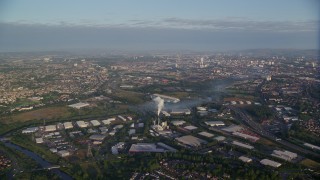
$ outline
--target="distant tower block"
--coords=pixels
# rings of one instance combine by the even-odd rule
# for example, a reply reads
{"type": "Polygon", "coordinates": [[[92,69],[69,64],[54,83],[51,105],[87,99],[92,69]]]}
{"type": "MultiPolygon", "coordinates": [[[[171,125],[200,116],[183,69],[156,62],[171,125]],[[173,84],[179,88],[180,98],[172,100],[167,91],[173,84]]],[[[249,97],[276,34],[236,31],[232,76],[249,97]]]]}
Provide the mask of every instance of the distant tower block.
{"type": "Polygon", "coordinates": [[[271,81],[272,80],[272,76],[270,75],[269,74],[266,78],[267,81],[271,81]]]}
{"type": "Polygon", "coordinates": [[[203,56],[200,61],[200,68],[204,68],[205,66],[204,65],[204,61],[203,56]]]}
{"type": "Polygon", "coordinates": [[[88,146],[87,153],[87,157],[93,157],[92,150],[91,149],[91,145],[89,141],[88,146]]]}

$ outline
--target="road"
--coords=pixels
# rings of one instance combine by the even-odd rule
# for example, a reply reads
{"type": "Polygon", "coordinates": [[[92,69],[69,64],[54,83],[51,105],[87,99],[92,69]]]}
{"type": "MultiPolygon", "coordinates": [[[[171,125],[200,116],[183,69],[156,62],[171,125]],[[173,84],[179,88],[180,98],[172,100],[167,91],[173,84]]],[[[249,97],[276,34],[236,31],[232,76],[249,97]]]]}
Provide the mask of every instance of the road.
{"type": "Polygon", "coordinates": [[[311,155],[315,157],[320,158],[320,154],[318,154],[314,152],[296,145],[285,140],[283,140],[277,141],[278,138],[266,130],[259,124],[253,120],[252,119],[248,114],[239,108],[234,106],[230,106],[226,106],[233,111],[240,117],[239,122],[240,123],[250,127],[250,129],[261,136],[262,136],[275,142],[295,151],[299,151],[300,153],[307,154],[311,155]]]}

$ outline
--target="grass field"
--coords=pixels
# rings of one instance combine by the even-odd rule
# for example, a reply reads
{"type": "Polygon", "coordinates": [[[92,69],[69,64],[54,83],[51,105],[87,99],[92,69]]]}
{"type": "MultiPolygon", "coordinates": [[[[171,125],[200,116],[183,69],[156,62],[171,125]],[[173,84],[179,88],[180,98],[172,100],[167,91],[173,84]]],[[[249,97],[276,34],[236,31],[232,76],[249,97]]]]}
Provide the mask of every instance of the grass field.
{"type": "Polygon", "coordinates": [[[122,101],[123,101],[134,104],[140,104],[144,102],[144,95],[141,93],[134,92],[132,91],[128,91],[120,90],[116,92],[113,95],[118,98],[122,101]]]}
{"type": "Polygon", "coordinates": [[[301,164],[306,166],[312,168],[319,170],[320,170],[320,163],[317,162],[310,159],[305,159],[300,162],[301,164]]]}
{"type": "Polygon", "coordinates": [[[19,113],[11,116],[1,117],[0,119],[1,123],[6,124],[8,124],[18,122],[24,122],[32,120],[48,119],[61,118],[69,117],[71,114],[68,110],[68,108],[66,107],[46,107],[48,108],[44,108],[26,112],[19,113]]]}

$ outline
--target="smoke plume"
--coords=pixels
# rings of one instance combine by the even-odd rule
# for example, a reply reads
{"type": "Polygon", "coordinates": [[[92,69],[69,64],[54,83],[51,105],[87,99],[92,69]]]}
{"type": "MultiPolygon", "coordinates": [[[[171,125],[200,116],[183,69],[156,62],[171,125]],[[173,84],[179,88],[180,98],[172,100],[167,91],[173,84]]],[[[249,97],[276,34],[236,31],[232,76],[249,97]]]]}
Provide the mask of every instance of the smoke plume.
{"type": "Polygon", "coordinates": [[[164,100],[161,98],[159,97],[157,97],[152,100],[155,101],[157,109],[157,115],[159,116],[162,109],[163,109],[164,105],[164,100]]]}

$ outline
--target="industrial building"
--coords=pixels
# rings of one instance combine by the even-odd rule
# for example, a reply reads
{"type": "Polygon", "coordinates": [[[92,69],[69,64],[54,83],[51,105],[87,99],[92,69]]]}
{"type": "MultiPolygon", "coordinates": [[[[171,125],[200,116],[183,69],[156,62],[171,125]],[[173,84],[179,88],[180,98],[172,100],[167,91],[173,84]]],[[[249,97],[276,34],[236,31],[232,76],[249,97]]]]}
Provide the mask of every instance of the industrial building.
{"type": "Polygon", "coordinates": [[[210,138],[214,136],[213,134],[203,131],[197,134],[204,136],[208,138],[210,138]]]}
{"type": "Polygon", "coordinates": [[[230,133],[239,131],[243,129],[241,126],[237,125],[231,125],[222,129],[223,130],[227,132],[231,132],[230,133]]]}
{"type": "Polygon", "coordinates": [[[95,126],[95,127],[100,125],[101,123],[97,120],[92,120],[89,122],[93,125],[91,126],[95,126]]]}
{"type": "Polygon", "coordinates": [[[35,140],[37,144],[40,144],[44,142],[43,139],[44,138],[36,138],[35,140]]]}
{"type": "Polygon", "coordinates": [[[102,123],[106,125],[112,124],[110,123],[116,120],[116,118],[109,118],[105,120],[102,120],[102,123]]]}
{"type": "Polygon", "coordinates": [[[205,124],[212,127],[217,126],[224,126],[225,125],[224,122],[220,121],[206,121],[205,124]]]}
{"type": "Polygon", "coordinates": [[[47,125],[49,126],[45,126],[45,132],[49,132],[56,131],[57,130],[56,125],[47,125]]]}
{"type": "Polygon", "coordinates": [[[239,159],[240,160],[246,163],[252,162],[252,159],[245,156],[240,156],[239,159]]]}
{"type": "Polygon", "coordinates": [[[57,154],[61,157],[66,157],[70,155],[70,152],[66,150],[60,150],[62,151],[58,151],[57,154]]]}
{"type": "Polygon", "coordinates": [[[191,111],[189,109],[185,108],[180,108],[182,109],[178,108],[180,109],[172,109],[170,112],[171,115],[190,115],[191,113],[191,111]]]}
{"type": "Polygon", "coordinates": [[[268,159],[264,159],[260,161],[261,164],[266,165],[273,167],[279,167],[282,165],[279,163],[268,159]]]}
{"type": "Polygon", "coordinates": [[[89,138],[89,139],[97,141],[103,141],[104,140],[106,136],[101,134],[93,134],[95,135],[91,135],[89,138]]]}
{"type": "Polygon", "coordinates": [[[116,116],[121,120],[125,122],[127,121],[127,119],[120,115],[116,116]]]}
{"type": "Polygon", "coordinates": [[[182,120],[177,120],[170,122],[175,126],[179,126],[185,124],[186,122],[182,120]]]}
{"type": "Polygon", "coordinates": [[[130,129],[128,133],[130,135],[128,136],[133,135],[136,133],[136,130],[134,129],[130,129]]]}
{"type": "Polygon", "coordinates": [[[159,142],[160,143],[142,143],[132,144],[132,145],[129,150],[129,153],[133,153],[150,152],[168,152],[166,151],[176,152],[177,150],[163,143],[159,142]]]}
{"type": "Polygon", "coordinates": [[[120,142],[115,145],[111,147],[112,154],[116,155],[119,154],[119,149],[123,149],[125,144],[124,142],[120,142]]]}
{"type": "Polygon", "coordinates": [[[165,152],[165,149],[157,147],[157,145],[153,143],[139,143],[135,144],[132,144],[132,145],[129,150],[129,153],[133,153],[150,152],[165,152]]]}
{"type": "Polygon", "coordinates": [[[91,104],[85,103],[80,102],[80,103],[73,104],[71,105],[67,105],[70,107],[77,109],[81,109],[81,108],[89,106],[91,104]]]}
{"type": "Polygon", "coordinates": [[[237,141],[233,141],[232,144],[234,145],[248,149],[254,149],[254,147],[250,145],[242,143],[237,141]]]}
{"type": "Polygon", "coordinates": [[[158,94],[154,94],[152,95],[151,96],[152,100],[153,99],[157,97],[159,97],[165,101],[166,102],[176,103],[180,101],[180,99],[174,97],[158,94]]]}
{"type": "Polygon", "coordinates": [[[83,121],[76,121],[77,126],[81,128],[84,128],[88,127],[88,123],[83,121]]]}
{"type": "Polygon", "coordinates": [[[285,150],[286,151],[274,150],[272,154],[271,155],[275,157],[277,157],[283,159],[287,161],[291,161],[292,159],[297,158],[297,154],[295,153],[290,152],[285,150]]]}
{"type": "Polygon", "coordinates": [[[190,147],[197,147],[207,143],[206,141],[198,138],[191,135],[185,135],[187,136],[178,137],[180,138],[175,138],[175,140],[179,142],[180,143],[181,143],[190,147]]]}
{"type": "Polygon", "coordinates": [[[37,127],[30,127],[28,128],[27,128],[23,130],[22,131],[23,134],[33,133],[38,131],[40,129],[37,127]]]}
{"type": "Polygon", "coordinates": [[[220,136],[213,138],[218,141],[223,141],[227,138],[223,136],[220,136]]]}
{"type": "Polygon", "coordinates": [[[304,143],[304,145],[312,149],[320,150],[320,147],[318,146],[313,145],[308,143],[304,143]]]}
{"type": "Polygon", "coordinates": [[[194,131],[194,130],[198,129],[198,127],[190,125],[186,126],[183,128],[186,129],[190,131],[194,131]]]}
{"type": "Polygon", "coordinates": [[[72,129],[73,128],[73,124],[70,122],[64,122],[63,124],[65,129],[72,129]]]}
{"type": "Polygon", "coordinates": [[[240,137],[254,142],[260,139],[259,137],[253,136],[246,134],[238,132],[233,132],[232,134],[236,136],[239,136],[240,137]]]}

